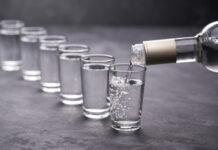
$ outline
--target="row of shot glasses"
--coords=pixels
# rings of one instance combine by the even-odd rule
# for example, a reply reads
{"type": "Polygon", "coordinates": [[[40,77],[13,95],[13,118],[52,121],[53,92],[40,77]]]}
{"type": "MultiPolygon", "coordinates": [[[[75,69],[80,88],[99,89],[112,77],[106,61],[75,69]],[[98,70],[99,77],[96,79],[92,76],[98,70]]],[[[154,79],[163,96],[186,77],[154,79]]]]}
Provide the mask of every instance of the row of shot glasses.
{"type": "Polygon", "coordinates": [[[24,22],[17,20],[5,20],[0,22],[1,28],[0,32],[1,38],[0,42],[1,46],[1,64],[2,70],[9,71],[15,71],[21,69],[22,73],[23,79],[29,81],[40,81],[42,91],[48,93],[60,93],[60,99],[63,104],[68,105],[82,105],[84,116],[91,119],[104,119],[111,115],[112,127],[117,130],[126,131],[134,131],[140,128],[142,106],[144,87],[145,72],[146,68],[143,66],[133,65],[129,71],[129,64],[115,64],[115,59],[113,56],[105,54],[90,54],[90,49],[87,45],[73,44],[68,42],[66,37],[61,35],[49,35],[44,27],[24,27],[24,22]]]}

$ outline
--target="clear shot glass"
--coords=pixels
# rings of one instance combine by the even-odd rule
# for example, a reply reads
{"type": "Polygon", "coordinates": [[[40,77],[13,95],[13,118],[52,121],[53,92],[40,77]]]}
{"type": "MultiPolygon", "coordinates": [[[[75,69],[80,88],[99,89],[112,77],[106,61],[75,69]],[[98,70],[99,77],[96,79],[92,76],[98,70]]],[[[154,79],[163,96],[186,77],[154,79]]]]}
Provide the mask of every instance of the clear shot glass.
{"type": "Polygon", "coordinates": [[[22,21],[18,20],[2,20],[0,23],[0,28],[1,45],[2,43],[1,50],[1,62],[2,70],[9,71],[13,71],[20,70],[21,62],[21,58],[20,45],[20,30],[23,26],[24,28],[24,23],[22,21]]]}
{"type": "Polygon", "coordinates": [[[83,115],[87,117],[87,118],[96,119],[101,119],[105,118],[109,116],[109,107],[107,99],[108,95],[108,87],[109,69],[110,65],[114,63],[115,59],[114,57],[110,55],[100,54],[91,54],[86,56],[82,57],[81,62],[82,62],[81,66],[82,80],[83,102],[83,115]]]}
{"type": "Polygon", "coordinates": [[[59,72],[59,66],[58,59],[59,53],[58,49],[59,45],[66,42],[66,38],[65,36],[55,35],[48,35],[46,36],[41,36],[40,39],[40,62],[41,78],[40,85],[41,83],[41,88],[43,92],[52,93],[56,93],[60,92],[60,88],[59,75],[58,70],[59,72]]]}
{"type": "Polygon", "coordinates": [[[129,64],[115,64],[110,67],[109,87],[110,105],[110,115],[112,122],[112,128],[116,130],[123,131],[134,131],[139,129],[140,127],[141,116],[143,100],[144,90],[145,75],[146,69],[144,66],[137,65],[133,65],[130,69],[129,64]]]}
{"type": "Polygon", "coordinates": [[[60,95],[62,103],[68,105],[79,105],[83,103],[82,87],[81,82],[81,72],[80,67],[81,61],[81,57],[89,53],[89,47],[85,45],[71,44],[61,44],[59,47],[59,54],[60,52],[59,59],[59,72],[61,87],[61,91],[60,95]]]}
{"type": "Polygon", "coordinates": [[[32,81],[36,81],[41,79],[41,73],[39,67],[39,37],[47,34],[46,29],[42,27],[25,27],[21,29],[21,38],[20,36],[21,44],[20,42],[21,49],[22,67],[21,67],[23,79],[25,80],[32,81]]]}

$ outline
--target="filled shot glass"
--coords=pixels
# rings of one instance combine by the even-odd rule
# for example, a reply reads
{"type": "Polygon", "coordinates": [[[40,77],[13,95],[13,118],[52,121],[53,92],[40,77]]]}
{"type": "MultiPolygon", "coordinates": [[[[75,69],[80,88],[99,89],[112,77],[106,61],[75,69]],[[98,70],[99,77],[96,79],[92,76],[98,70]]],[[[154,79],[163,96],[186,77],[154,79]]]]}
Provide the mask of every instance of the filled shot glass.
{"type": "Polygon", "coordinates": [[[21,29],[21,35],[20,39],[21,41],[20,45],[21,45],[22,66],[21,71],[22,69],[22,75],[24,80],[33,81],[40,80],[41,78],[39,66],[39,37],[47,34],[46,29],[41,27],[25,27],[21,29]]]}
{"type": "Polygon", "coordinates": [[[116,130],[123,131],[134,131],[139,129],[140,127],[141,116],[143,100],[144,91],[145,73],[146,69],[144,66],[136,65],[132,65],[130,69],[129,64],[115,64],[110,67],[109,87],[110,105],[110,115],[112,123],[112,127],[116,130]]]}
{"type": "Polygon", "coordinates": [[[20,45],[19,47],[20,41],[20,30],[23,26],[24,28],[24,23],[22,21],[18,20],[2,20],[0,23],[0,38],[2,46],[1,47],[1,62],[2,70],[9,71],[15,71],[20,70],[21,62],[21,58],[20,45]]]}
{"type": "Polygon", "coordinates": [[[86,56],[82,57],[81,62],[82,62],[81,66],[82,80],[83,102],[83,115],[87,117],[87,118],[96,119],[101,119],[105,118],[109,116],[109,104],[107,100],[108,94],[108,87],[109,69],[110,65],[114,63],[115,59],[114,57],[110,55],[100,54],[91,54],[86,56]]]}
{"type": "Polygon", "coordinates": [[[41,86],[41,90],[44,92],[51,93],[56,93],[60,92],[59,72],[59,66],[58,59],[59,53],[58,49],[59,45],[66,42],[66,38],[65,36],[55,35],[49,35],[45,36],[41,36],[40,39],[40,56],[39,61],[40,59],[41,80],[40,82],[41,86]]]}
{"type": "Polygon", "coordinates": [[[82,87],[81,78],[81,69],[80,71],[81,57],[83,56],[89,52],[89,47],[85,45],[73,44],[63,44],[59,45],[59,54],[60,52],[59,59],[59,73],[61,86],[61,90],[60,94],[61,100],[62,103],[68,105],[79,105],[83,103],[82,87]]]}

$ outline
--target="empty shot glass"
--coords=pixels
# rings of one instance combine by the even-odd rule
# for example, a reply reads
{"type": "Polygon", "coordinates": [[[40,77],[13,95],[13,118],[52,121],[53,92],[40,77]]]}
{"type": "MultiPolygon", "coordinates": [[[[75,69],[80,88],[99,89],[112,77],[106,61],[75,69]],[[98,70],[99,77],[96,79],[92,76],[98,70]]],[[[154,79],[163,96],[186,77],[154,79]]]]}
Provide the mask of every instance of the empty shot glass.
{"type": "Polygon", "coordinates": [[[112,122],[112,126],[115,130],[124,131],[134,131],[140,128],[141,114],[142,110],[143,98],[144,91],[145,73],[146,69],[144,66],[136,65],[132,65],[130,68],[129,64],[115,64],[110,67],[109,88],[110,104],[111,102],[110,109],[110,114],[112,122]]]}
{"type": "Polygon", "coordinates": [[[2,43],[1,50],[1,61],[2,69],[6,71],[13,71],[20,70],[21,60],[21,55],[19,43],[20,43],[20,30],[23,26],[24,28],[24,23],[22,21],[18,20],[4,20],[0,22],[0,28],[1,45],[2,43]]]}
{"type": "Polygon", "coordinates": [[[59,66],[58,59],[59,53],[58,48],[59,44],[66,42],[66,38],[65,36],[53,35],[48,35],[46,36],[41,36],[40,39],[40,64],[41,76],[41,80],[40,82],[42,91],[49,93],[56,93],[60,92],[59,72],[59,66]]]}
{"type": "Polygon", "coordinates": [[[107,101],[108,93],[108,86],[109,70],[109,66],[114,63],[115,59],[114,57],[110,55],[100,54],[91,54],[86,56],[82,57],[81,62],[82,62],[81,66],[82,80],[83,100],[83,115],[87,117],[87,118],[96,119],[101,119],[105,118],[109,116],[109,106],[107,101]]]}
{"type": "Polygon", "coordinates": [[[47,34],[46,29],[41,27],[25,27],[21,29],[21,34],[20,41],[21,39],[20,47],[21,45],[22,66],[21,71],[22,69],[22,75],[24,80],[33,81],[40,80],[41,78],[39,66],[39,44],[38,46],[39,41],[39,37],[47,34]]]}
{"type": "Polygon", "coordinates": [[[89,47],[85,45],[73,44],[61,44],[59,47],[59,54],[60,52],[59,59],[59,72],[61,87],[61,91],[60,95],[62,103],[68,105],[77,105],[82,104],[83,100],[81,80],[81,73],[80,66],[81,62],[80,61],[82,56],[83,56],[89,52],[89,47]]]}

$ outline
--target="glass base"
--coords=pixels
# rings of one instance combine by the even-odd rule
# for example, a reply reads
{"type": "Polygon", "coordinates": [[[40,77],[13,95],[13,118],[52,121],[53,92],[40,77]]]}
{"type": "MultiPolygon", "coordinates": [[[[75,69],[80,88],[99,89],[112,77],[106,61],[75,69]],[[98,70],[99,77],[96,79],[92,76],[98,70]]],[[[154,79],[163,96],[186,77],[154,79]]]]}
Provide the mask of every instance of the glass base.
{"type": "Polygon", "coordinates": [[[43,92],[50,93],[59,93],[60,92],[60,88],[52,88],[48,87],[50,88],[46,87],[42,87],[41,89],[43,92]]]}
{"type": "Polygon", "coordinates": [[[103,109],[88,109],[84,107],[83,108],[83,115],[88,118],[93,119],[103,119],[109,117],[110,113],[109,112],[109,108],[103,109]]]}
{"type": "Polygon", "coordinates": [[[41,71],[22,71],[23,75],[23,79],[29,81],[37,81],[41,79],[40,72],[41,71]]]}
{"type": "Polygon", "coordinates": [[[50,93],[59,93],[60,91],[60,84],[58,83],[41,83],[41,87],[42,85],[41,89],[43,92],[50,93]]]}
{"type": "Polygon", "coordinates": [[[37,81],[41,79],[41,76],[33,76],[23,75],[23,79],[29,81],[37,81]]]}
{"type": "Polygon", "coordinates": [[[61,102],[66,105],[81,105],[83,103],[83,99],[81,98],[83,98],[82,94],[65,94],[61,93],[60,97],[61,95],[61,102]]]}
{"type": "Polygon", "coordinates": [[[2,64],[2,70],[7,71],[16,71],[20,70],[21,66],[20,68],[20,61],[3,61],[2,64]]]}
{"type": "Polygon", "coordinates": [[[140,129],[140,121],[112,121],[112,128],[118,131],[127,131],[127,132],[131,131],[135,131],[139,129],[140,129]]]}

